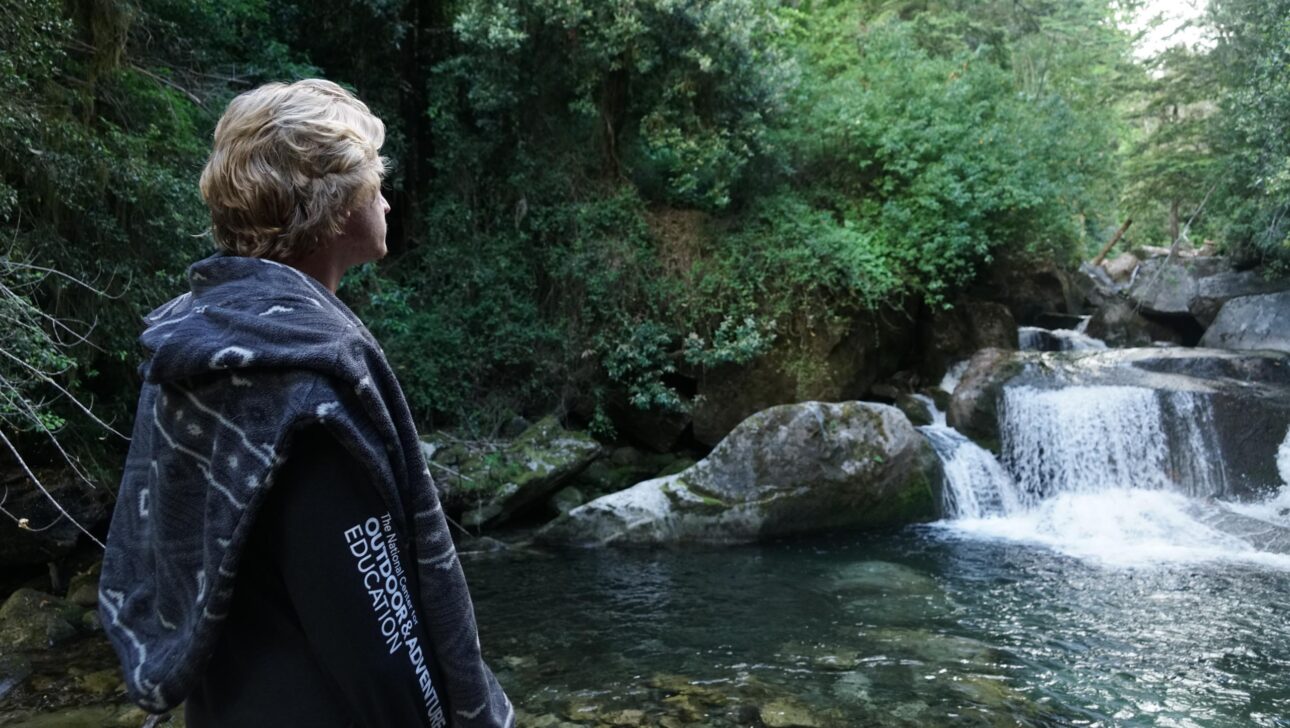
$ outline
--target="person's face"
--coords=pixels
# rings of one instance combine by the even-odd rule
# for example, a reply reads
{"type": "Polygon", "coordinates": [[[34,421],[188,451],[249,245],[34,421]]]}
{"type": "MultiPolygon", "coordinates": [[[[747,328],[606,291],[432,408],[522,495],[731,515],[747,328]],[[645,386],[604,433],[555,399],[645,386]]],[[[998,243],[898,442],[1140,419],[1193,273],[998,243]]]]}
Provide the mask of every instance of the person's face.
{"type": "Polygon", "coordinates": [[[390,206],[380,191],[365,204],[360,205],[351,211],[346,221],[341,238],[350,255],[350,264],[355,265],[382,258],[387,254],[386,237],[387,230],[386,217],[390,210],[390,206]]]}

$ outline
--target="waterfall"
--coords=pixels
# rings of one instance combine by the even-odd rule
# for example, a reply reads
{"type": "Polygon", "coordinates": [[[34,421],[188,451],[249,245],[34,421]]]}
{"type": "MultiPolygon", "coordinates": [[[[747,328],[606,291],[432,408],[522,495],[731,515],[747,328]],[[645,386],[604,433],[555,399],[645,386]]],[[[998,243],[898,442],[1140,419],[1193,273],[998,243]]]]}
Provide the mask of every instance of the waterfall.
{"type": "Polygon", "coordinates": [[[916,396],[933,414],[935,423],[920,428],[941,458],[945,475],[943,511],[949,518],[977,518],[1015,514],[1036,508],[1041,502],[1059,493],[1094,493],[1113,489],[1168,490],[1194,497],[1221,496],[1227,483],[1215,440],[1212,413],[1207,398],[1192,392],[1163,392],[1135,387],[1097,386],[1044,389],[1022,386],[1004,389],[1001,419],[1003,465],[989,452],[945,424],[944,416],[929,397],[916,396]]]}
{"type": "Polygon", "coordinates": [[[1093,492],[1116,489],[1168,490],[1195,497],[1210,497],[1222,494],[1226,484],[1220,453],[1217,449],[1210,403],[1203,395],[1186,391],[1164,392],[1137,387],[1087,386],[1047,389],[1024,386],[1005,389],[1002,403],[1001,432],[1005,465],[1017,482],[1020,502],[1029,508],[1058,492],[1093,492]]]}

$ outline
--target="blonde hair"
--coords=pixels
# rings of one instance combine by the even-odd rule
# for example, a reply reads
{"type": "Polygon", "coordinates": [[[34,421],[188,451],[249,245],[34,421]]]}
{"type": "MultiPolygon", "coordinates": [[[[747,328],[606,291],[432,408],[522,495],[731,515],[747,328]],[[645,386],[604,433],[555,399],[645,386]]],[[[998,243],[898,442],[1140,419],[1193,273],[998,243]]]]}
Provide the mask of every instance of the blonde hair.
{"type": "Polygon", "coordinates": [[[356,97],[333,82],[310,78],[290,84],[270,83],[239,95],[228,106],[215,128],[213,149],[200,178],[200,191],[211,213],[212,231],[217,247],[235,255],[282,260],[308,251],[322,239],[339,234],[347,212],[377,195],[388,161],[378,154],[385,135],[384,124],[356,97]]]}

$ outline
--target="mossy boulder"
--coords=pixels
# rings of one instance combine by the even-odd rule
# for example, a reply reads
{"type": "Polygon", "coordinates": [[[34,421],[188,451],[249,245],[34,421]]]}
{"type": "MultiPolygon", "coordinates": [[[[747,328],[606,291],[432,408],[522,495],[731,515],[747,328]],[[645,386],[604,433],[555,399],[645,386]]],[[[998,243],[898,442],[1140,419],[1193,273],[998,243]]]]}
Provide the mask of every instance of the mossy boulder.
{"type": "Polygon", "coordinates": [[[8,649],[25,650],[46,649],[67,641],[83,631],[85,610],[65,600],[28,588],[22,588],[13,593],[0,608],[0,644],[8,649]]]}
{"type": "Polygon", "coordinates": [[[706,458],[681,473],[651,480],[576,508],[542,529],[539,539],[592,545],[697,542],[730,543],[849,527],[872,529],[934,519],[941,475],[939,463],[929,444],[898,409],[887,405],[859,402],[824,403],[807,402],[770,408],[745,419],[706,458]]]}
{"type": "Polygon", "coordinates": [[[532,505],[542,503],[603,453],[601,447],[589,434],[564,429],[553,415],[534,424],[517,438],[494,452],[477,453],[463,460],[457,469],[461,483],[456,497],[471,505],[462,517],[466,526],[498,525],[532,505]]]}

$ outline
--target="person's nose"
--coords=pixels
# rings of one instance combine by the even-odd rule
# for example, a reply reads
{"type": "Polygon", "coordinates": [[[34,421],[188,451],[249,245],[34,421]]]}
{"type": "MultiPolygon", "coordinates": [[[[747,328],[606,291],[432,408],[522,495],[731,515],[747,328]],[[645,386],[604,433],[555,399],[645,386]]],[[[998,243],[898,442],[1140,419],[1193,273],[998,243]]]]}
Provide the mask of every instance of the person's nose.
{"type": "Polygon", "coordinates": [[[391,210],[391,207],[387,199],[382,195],[381,200],[383,210],[383,214],[388,215],[391,210]]]}

